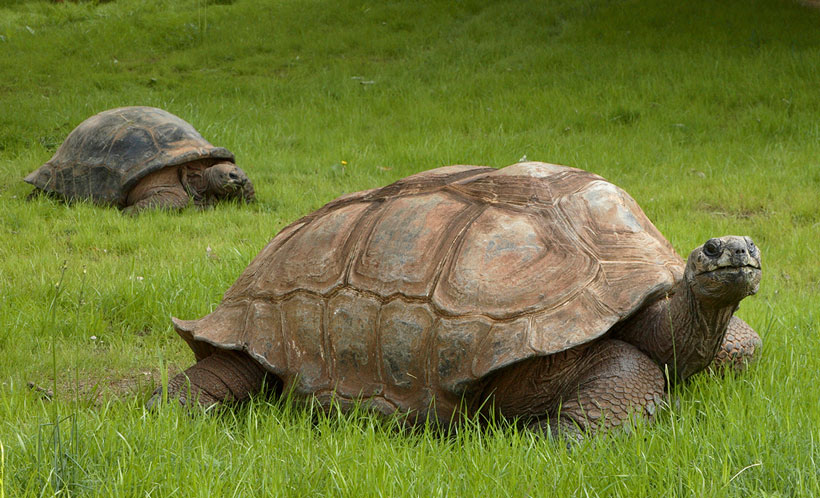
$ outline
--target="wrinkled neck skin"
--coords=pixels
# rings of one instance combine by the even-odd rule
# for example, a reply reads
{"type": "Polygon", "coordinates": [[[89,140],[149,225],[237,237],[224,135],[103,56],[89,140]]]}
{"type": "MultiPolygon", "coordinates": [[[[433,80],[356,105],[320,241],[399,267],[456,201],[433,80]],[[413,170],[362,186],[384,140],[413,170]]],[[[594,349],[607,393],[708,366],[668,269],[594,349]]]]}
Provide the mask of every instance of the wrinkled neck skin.
{"type": "Polygon", "coordinates": [[[714,359],[723,341],[730,319],[738,307],[739,302],[707,302],[695,296],[685,278],[677,283],[667,296],[648,306],[615,329],[613,337],[623,340],[637,347],[654,360],[666,374],[670,381],[681,381],[706,368],[714,359]]]}
{"type": "Polygon", "coordinates": [[[204,161],[200,160],[187,163],[180,168],[180,180],[189,196],[196,202],[203,200],[208,189],[208,181],[205,174],[212,161],[204,161]]]}
{"type": "Polygon", "coordinates": [[[211,167],[204,170],[202,174],[202,179],[204,183],[202,192],[204,196],[210,199],[221,199],[229,197],[229,193],[223,189],[222,185],[218,178],[216,171],[213,167],[211,167]]]}

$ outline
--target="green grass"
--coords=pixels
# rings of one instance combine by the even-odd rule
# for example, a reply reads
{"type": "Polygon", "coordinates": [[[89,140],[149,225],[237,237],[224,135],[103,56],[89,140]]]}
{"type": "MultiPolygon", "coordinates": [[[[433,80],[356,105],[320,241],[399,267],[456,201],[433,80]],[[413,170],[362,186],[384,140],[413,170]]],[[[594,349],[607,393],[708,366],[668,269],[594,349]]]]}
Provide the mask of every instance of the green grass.
{"type": "Polygon", "coordinates": [[[168,0],[61,3],[9,0],[0,5],[0,466],[0,497],[51,495],[51,462],[37,455],[38,444],[50,444],[40,426],[73,413],[79,441],[63,448],[75,476],[63,492],[86,496],[757,496],[820,496],[820,265],[820,12],[783,0],[608,1],[604,0],[415,2],[168,0]],[[655,424],[585,442],[573,449],[503,426],[481,431],[468,426],[450,438],[424,431],[405,435],[365,414],[318,416],[284,403],[263,401],[215,416],[197,418],[172,409],[149,415],[141,406],[162,375],[191,365],[192,355],[172,331],[169,317],[196,318],[210,311],[249,261],[281,227],[343,193],[379,186],[418,171],[446,164],[508,165],[523,157],[574,166],[599,173],[628,190],[682,255],[715,234],[748,234],[763,248],[764,274],[760,294],[745,301],[739,314],[762,334],[765,345],[759,362],[744,376],[700,376],[674,391],[674,401],[655,424]],[[104,109],[124,105],[156,105],[187,119],[211,141],[231,149],[255,183],[260,202],[248,208],[225,204],[207,212],[149,213],[132,220],[112,209],[25,199],[31,188],[20,180],[52,155],[66,134],[83,119],[104,109]],[[27,382],[50,389],[58,371],[56,401],[46,402],[27,382]],[[64,263],[67,267],[52,319],[48,311],[64,263]]]}

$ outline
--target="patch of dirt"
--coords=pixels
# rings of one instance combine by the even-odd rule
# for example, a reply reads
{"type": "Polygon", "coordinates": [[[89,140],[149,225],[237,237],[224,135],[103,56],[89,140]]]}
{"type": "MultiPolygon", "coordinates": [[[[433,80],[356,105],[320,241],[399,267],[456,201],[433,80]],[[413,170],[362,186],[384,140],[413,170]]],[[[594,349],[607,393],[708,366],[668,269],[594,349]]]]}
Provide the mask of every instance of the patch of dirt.
{"type": "Polygon", "coordinates": [[[820,9],[820,0],[799,0],[799,4],[800,3],[808,7],[820,9]]]}
{"type": "MultiPolygon", "coordinates": [[[[131,398],[144,395],[160,385],[162,376],[158,369],[140,370],[124,376],[109,372],[107,376],[91,376],[86,373],[80,372],[78,381],[72,378],[60,378],[57,386],[59,398],[97,406],[102,405],[106,400],[131,398]]],[[[37,382],[28,381],[28,387],[37,393],[45,400],[50,400],[54,398],[52,381],[48,378],[37,382]]],[[[181,371],[171,364],[167,375],[171,378],[181,371]]]]}

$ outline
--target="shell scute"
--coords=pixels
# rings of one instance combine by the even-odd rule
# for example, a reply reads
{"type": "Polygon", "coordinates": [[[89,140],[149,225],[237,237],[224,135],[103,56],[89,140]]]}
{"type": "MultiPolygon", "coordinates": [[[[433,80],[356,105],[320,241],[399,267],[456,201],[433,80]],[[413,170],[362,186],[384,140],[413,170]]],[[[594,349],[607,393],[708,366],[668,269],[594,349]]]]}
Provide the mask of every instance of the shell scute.
{"type": "Polygon", "coordinates": [[[265,278],[266,273],[270,272],[270,268],[274,261],[274,257],[282,246],[306,224],[300,220],[283,228],[263,249],[251,262],[232,286],[225,293],[223,301],[227,302],[251,296],[255,297],[264,296],[273,296],[272,292],[261,287],[260,280],[265,278]]]}
{"type": "Polygon", "coordinates": [[[480,317],[471,317],[467,318],[442,318],[438,320],[432,333],[435,341],[432,362],[434,369],[431,377],[435,376],[438,380],[433,384],[441,386],[447,391],[456,395],[463,394],[469,387],[474,378],[472,369],[474,358],[483,354],[479,347],[493,325],[493,321],[480,317]]]}
{"type": "Polygon", "coordinates": [[[522,213],[489,206],[472,224],[466,232],[452,265],[444,272],[433,296],[433,303],[450,315],[485,314],[502,320],[521,314],[556,305],[576,288],[585,284],[597,271],[597,263],[583,249],[568,251],[567,247],[577,244],[566,231],[559,228],[562,221],[556,218],[556,210],[547,210],[537,213],[522,213]]]}
{"type": "Polygon", "coordinates": [[[285,332],[287,363],[290,367],[283,379],[285,392],[292,391],[302,395],[331,389],[332,385],[329,373],[329,358],[326,352],[324,314],[325,302],[323,298],[309,293],[298,292],[281,303],[282,317],[282,325],[285,332]]]}
{"type": "Polygon", "coordinates": [[[590,290],[594,293],[597,299],[620,317],[624,317],[635,309],[631,303],[662,297],[683,274],[683,264],[679,261],[672,262],[668,265],[656,263],[621,261],[613,262],[601,261],[603,282],[590,290]]]}
{"type": "Polygon", "coordinates": [[[411,303],[396,299],[383,306],[379,318],[379,327],[382,361],[382,369],[385,382],[396,395],[403,397],[408,395],[412,396],[413,391],[428,385],[426,366],[427,361],[425,348],[434,320],[428,305],[411,303]]]}
{"type": "Polygon", "coordinates": [[[559,306],[544,311],[533,316],[532,321],[532,332],[529,336],[531,349],[542,355],[553,354],[590,341],[606,332],[619,318],[590,292],[585,288],[579,288],[576,293],[559,306]]]}
{"type": "MultiPolygon", "coordinates": [[[[190,335],[198,341],[202,341],[210,345],[226,349],[237,350],[247,349],[247,333],[245,325],[248,308],[248,301],[237,301],[239,302],[224,303],[211,313],[199,320],[185,322],[175,321],[175,329],[189,342],[186,336],[190,335]]],[[[195,350],[197,359],[201,359],[201,353],[195,350]]],[[[203,352],[209,352],[208,348],[203,352]]]]}
{"type": "Polygon", "coordinates": [[[672,247],[648,219],[634,200],[625,191],[610,183],[598,179],[588,183],[574,195],[563,196],[557,203],[574,230],[602,261],[651,261],[663,264],[671,260],[670,255],[676,256],[672,247]]]}
{"type": "Polygon", "coordinates": [[[470,198],[493,205],[501,205],[509,209],[527,209],[551,207],[553,202],[552,188],[549,182],[536,180],[542,177],[535,175],[531,176],[536,169],[530,168],[522,170],[515,165],[491,172],[486,172],[454,182],[447,188],[470,198]],[[512,167],[514,171],[506,171],[512,167]]]}
{"type": "Polygon", "coordinates": [[[297,230],[267,258],[259,259],[259,268],[253,282],[253,292],[257,295],[269,295],[278,297],[298,289],[323,294],[341,285],[351,255],[348,242],[353,243],[363,224],[361,220],[370,204],[364,203],[355,203],[341,206],[337,210],[328,211],[325,215],[313,219],[308,227],[297,230]]]}
{"type": "Polygon", "coordinates": [[[250,303],[246,315],[245,338],[243,342],[246,346],[246,351],[263,363],[275,374],[281,376],[286,374],[288,365],[287,348],[287,343],[285,339],[282,324],[282,314],[279,303],[273,302],[263,299],[258,299],[250,303]]]}
{"type": "MultiPolygon", "coordinates": [[[[136,166],[147,162],[161,154],[161,147],[154,138],[154,134],[151,129],[145,127],[130,125],[116,131],[114,137],[99,136],[98,141],[103,143],[95,143],[94,149],[98,149],[88,160],[93,163],[112,165],[112,169],[116,169],[113,165],[129,162],[136,166]]],[[[82,153],[80,150],[74,153],[82,153]]]]}
{"type": "Polygon", "coordinates": [[[398,293],[410,297],[424,297],[430,294],[434,282],[435,273],[454,236],[452,232],[460,228],[460,223],[453,223],[469,205],[441,193],[415,197],[401,197],[387,203],[380,210],[380,216],[362,249],[351,271],[350,284],[360,289],[370,291],[385,297],[398,293]]]}
{"type": "Polygon", "coordinates": [[[497,322],[493,323],[490,329],[478,346],[476,354],[472,362],[472,377],[478,379],[493,371],[500,369],[523,358],[530,357],[537,353],[530,347],[529,335],[530,325],[530,316],[525,316],[512,321],[497,322]]]}
{"type": "Polygon", "coordinates": [[[372,296],[362,294],[346,287],[328,300],[328,333],[334,366],[336,390],[355,398],[363,398],[375,396],[382,392],[383,386],[379,372],[378,316],[381,303],[372,296]]]}

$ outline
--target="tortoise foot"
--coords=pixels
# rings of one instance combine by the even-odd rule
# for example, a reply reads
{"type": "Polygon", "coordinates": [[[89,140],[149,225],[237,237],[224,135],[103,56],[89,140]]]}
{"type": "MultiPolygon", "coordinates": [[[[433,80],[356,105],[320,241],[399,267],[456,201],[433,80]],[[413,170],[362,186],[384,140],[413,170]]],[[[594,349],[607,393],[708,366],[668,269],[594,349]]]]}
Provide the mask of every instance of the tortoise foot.
{"type": "Polygon", "coordinates": [[[727,369],[731,369],[737,372],[741,372],[745,370],[748,364],[754,361],[757,353],[762,345],[762,341],[760,337],[748,324],[738,317],[734,316],[730,320],[724,340],[712,365],[713,370],[719,372],[727,369]]]}

